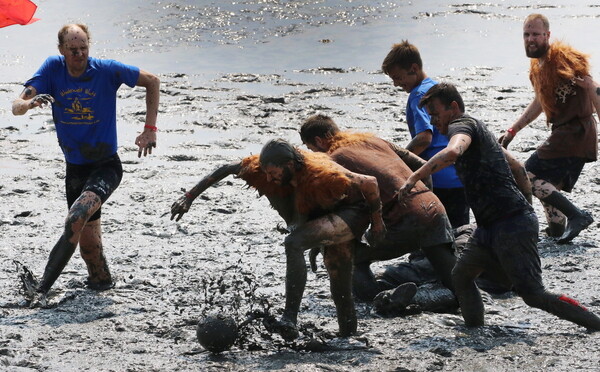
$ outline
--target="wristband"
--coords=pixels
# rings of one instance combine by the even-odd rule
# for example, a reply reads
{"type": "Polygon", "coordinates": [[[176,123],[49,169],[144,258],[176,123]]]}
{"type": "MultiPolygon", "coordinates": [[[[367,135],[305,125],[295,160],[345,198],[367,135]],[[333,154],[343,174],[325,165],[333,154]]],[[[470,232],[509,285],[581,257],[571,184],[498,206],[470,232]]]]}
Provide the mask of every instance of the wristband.
{"type": "Polygon", "coordinates": [[[185,195],[186,198],[189,199],[193,199],[193,197],[191,193],[190,192],[186,192],[185,195]]]}
{"type": "Polygon", "coordinates": [[[144,128],[149,129],[153,132],[157,132],[158,128],[156,126],[146,125],[145,124],[144,128]]]}
{"type": "Polygon", "coordinates": [[[512,127],[508,129],[507,128],[507,132],[511,134],[514,138],[516,136],[516,132],[512,127]]]}

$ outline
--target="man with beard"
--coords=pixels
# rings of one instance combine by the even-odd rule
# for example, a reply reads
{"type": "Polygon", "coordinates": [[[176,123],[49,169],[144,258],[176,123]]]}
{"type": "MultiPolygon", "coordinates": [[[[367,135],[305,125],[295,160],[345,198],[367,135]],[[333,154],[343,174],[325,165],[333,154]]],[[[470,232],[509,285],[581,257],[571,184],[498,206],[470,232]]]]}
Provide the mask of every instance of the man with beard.
{"type": "Polygon", "coordinates": [[[454,164],[467,193],[467,201],[476,218],[477,227],[467,244],[452,273],[455,292],[458,298],[465,324],[470,327],[484,325],[484,308],[480,293],[474,281],[483,271],[511,284],[528,306],[536,307],[592,330],[600,331],[600,319],[572,298],[547,292],[542,281],[541,262],[537,251],[538,231],[538,222],[532,207],[519,190],[510,170],[505,157],[508,152],[500,146],[492,134],[483,123],[465,114],[463,99],[454,86],[446,83],[440,83],[430,89],[422,99],[420,104],[427,107],[433,123],[442,134],[447,134],[450,140],[448,146],[433,157],[423,166],[409,177],[399,191],[399,197],[403,200],[411,196],[415,183],[450,164],[454,164]]]}
{"type": "Polygon", "coordinates": [[[506,148],[518,132],[544,112],[552,133],[537,149],[527,161],[526,166],[533,188],[533,193],[542,203],[545,209],[548,226],[545,230],[548,236],[557,237],[560,244],[569,242],[592,223],[593,219],[590,213],[580,209],[570,202],[561,191],[571,192],[586,162],[594,162],[597,158],[597,137],[596,122],[593,116],[594,108],[600,113],[600,89],[590,76],[588,56],[561,42],[549,43],[550,34],[548,18],[540,14],[531,14],[525,20],[523,30],[524,43],[526,54],[531,59],[530,68],[530,77],[535,93],[535,97],[515,123],[498,140],[506,148]]]}
{"type": "Polygon", "coordinates": [[[323,247],[325,264],[329,273],[332,296],[336,307],[340,335],[345,337],[357,332],[357,322],[351,290],[352,262],[352,250],[355,239],[363,235],[370,223],[372,236],[375,244],[385,236],[385,227],[382,217],[382,205],[376,178],[352,172],[335,163],[327,155],[301,151],[283,140],[272,140],[263,147],[260,156],[247,157],[238,162],[221,167],[203,179],[193,188],[172,205],[172,220],[176,215],[178,220],[188,211],[194,199],[211,185],[229,175],[236,174],[268,199],[290,227],[291,232],[284,240],[286,262],[285,309],[281,318],[271,326],[287,341],[298,337],[297,319],[307,277],[307,270],[304,254],[306,250],[323,247]]]}

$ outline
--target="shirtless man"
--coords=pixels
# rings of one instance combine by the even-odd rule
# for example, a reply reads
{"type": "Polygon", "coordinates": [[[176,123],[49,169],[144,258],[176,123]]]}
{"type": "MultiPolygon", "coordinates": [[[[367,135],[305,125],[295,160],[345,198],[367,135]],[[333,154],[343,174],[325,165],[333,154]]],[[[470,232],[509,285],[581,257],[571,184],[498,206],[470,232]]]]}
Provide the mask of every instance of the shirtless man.
{"type": "Polygon", "coordinates": [[[260,156],[249,156],[238,162],[221,167],[203,179],[193,188],[173,204],[171,218],[180,219],[189,209],[194,199],[211,185],[229,175],[235,174],[266,197],[290,227],[291,232],[284,240],[286,259],[286,296],[285,311],[275,327],[284,339],[291,340],[298,336],[297,319],[306,282],[307,272],[304,251],[324,247],[324,260],[329,273],[332,296],[336,307],[340,335],[345,337],[357,332],[357,322],[351,290],[352,262],[353,247],[356,237],[361,237],[371,223],[370,235],[376,245],[385,235],[385,227],[382,217],[382,206],[376,178],[352,172],[335,163],[326,155],[302,151],[282,140],[272,140],[263,147],[260,156]]]}

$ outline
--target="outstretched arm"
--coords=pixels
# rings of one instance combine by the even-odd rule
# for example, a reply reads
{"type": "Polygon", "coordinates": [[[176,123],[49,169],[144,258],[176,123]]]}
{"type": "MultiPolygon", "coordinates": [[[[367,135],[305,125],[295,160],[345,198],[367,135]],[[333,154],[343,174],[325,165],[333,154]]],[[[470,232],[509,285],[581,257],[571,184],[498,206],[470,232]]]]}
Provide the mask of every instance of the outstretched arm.
{"type": "Polygon", "coordinates": [[[523,164],[511,155],[509,151],[503,148],[504,155],[508,163],[514,178],[516,182],[519,189],[525,197],[530,204],[532,204],[532,186],[526,170],[523,164]]]}
{"type": "Polygon", "coordinates": [[[13,115],[23,115],[30,109],[36,107],[42,107],[49,104],[53,103],[54,99],[51,95],[47,94],[43,94],[37,95],[37,92],[35,88],[31,86],[27,86],[23,91],[19,97],[13,101],[12,106],[12,111],[13,115]]]}
{"type": "Polygon", "coordinates": [[[176,221],[179,221],[185,213],[189,211],[191,205],[196,198],[209,187],[230,175],[238,174],[242,169],[241,162],[237,162],[222,166],[200,180],[191,190],[187,192],[176,201],[173,204],[171,208],[171,221],[176,217],[176,221]]]}
{"type": "Polygon", "coordinates": [[[156,127],[159,103],[160,87],[160,81],[158,77],[150,73],[140,69],[140,73],[136,85],[141,86],[146,88],[146,117],[143,132],[135,139],[135,144],[139,146],[138,153],[138,157],[141,157],[142,153],[145,156],[152,153],[152,148],[156,147],[157,136],[156,135],[157,127],[156,127]]]}
{"type": "Polygon", "coordinates": [[[543,112],[542,107],[540,101],[536,97],[528,106],[523,113],[519,118],[499,139],[499,143],[506,149],[510,143],[514,138],[518,132],[529,124],[539,116],[543,112]]]}

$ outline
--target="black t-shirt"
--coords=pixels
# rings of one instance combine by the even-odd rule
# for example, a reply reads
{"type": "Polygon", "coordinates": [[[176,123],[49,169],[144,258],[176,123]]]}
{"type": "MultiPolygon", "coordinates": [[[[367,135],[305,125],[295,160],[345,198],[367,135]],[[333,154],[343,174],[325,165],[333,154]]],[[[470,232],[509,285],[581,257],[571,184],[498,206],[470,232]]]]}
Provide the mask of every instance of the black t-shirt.
{"type": "Polygon", "coordinates": [[[500,145],[494,136],[483,123],[467,115],[463,116],[449,123],[448,132],[449,138],[460,133],[467,135],[471,138],[471,143],[467,150],[456,161],[455,166],[457,173],[465,188],[467,201],[475,216],[477,224],[485,227],[499,220],[523,210],[533,210],[518,188],[500,145]]]}

